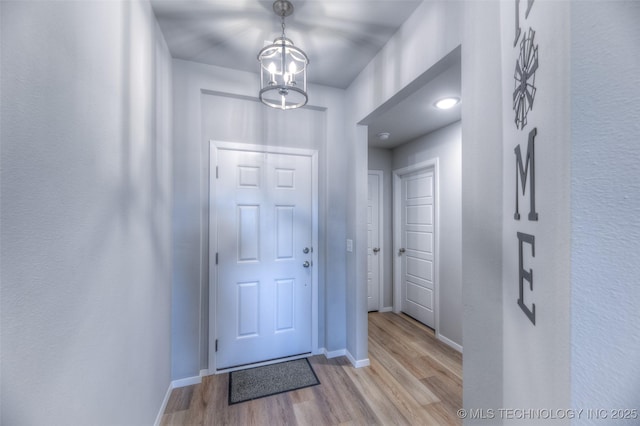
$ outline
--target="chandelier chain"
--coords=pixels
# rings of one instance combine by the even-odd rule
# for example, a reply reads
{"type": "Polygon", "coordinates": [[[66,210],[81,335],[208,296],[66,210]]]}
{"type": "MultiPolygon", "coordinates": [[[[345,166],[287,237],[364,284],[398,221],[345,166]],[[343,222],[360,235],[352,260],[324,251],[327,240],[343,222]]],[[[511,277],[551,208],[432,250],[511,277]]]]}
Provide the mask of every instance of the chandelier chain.
{"type": "Polygon", "coordinates": [[[260,86],[259,97],[261,102],[270,107],[285,110],[294,109],[306,105],[308,100],[307,89],[307,66],[309,62],[307,55],[290,40],[285,37],[285,18],[293,13],[293,6],[289,0],[274,0],[273,10],[281,19],[282,34],[280,38],[275,39],[273,43],[262,48],[258,54],[258,60],[260,64],[260,86]]]}

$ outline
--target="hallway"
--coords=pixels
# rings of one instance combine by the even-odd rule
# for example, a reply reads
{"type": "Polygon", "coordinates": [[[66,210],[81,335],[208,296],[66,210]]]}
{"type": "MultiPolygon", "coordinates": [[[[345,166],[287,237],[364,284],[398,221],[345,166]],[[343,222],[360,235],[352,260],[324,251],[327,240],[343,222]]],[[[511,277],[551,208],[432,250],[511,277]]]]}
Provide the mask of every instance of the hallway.
{"type": "MultiPolygon", "coordinates": [[[[293,39],[310,55],[309,105],[286,113],[261,104],[257,54],[280,31],[268,1],[133,0],[63,1],[2,0],[0,10],[0,424],[94,426],[229,423],[257,424],[279,419],[293,423],[457,423],[456,411],[528,408],[563,410],[635,409],[640,406],[640,362],[632,354],[640,353],[640,138],[640,25],[640,1],[302,0],[290,28],[293,39]],[[219,164],[212,160],[212,142],[239,143],[247,150],[301,150],[317,152],[316,241],[290,251],[300,257],[307,246],[317,258],[308,271],[317,274],[311,333],[313,360],[323,385],[227,408],[225,375],[206,377],[203,384],[179,390],[167,406],[173,389],[197,383],[216,368],[216,343],[220,328],[217,282],[226,245],[219,244],[210,207],[229,200],[210,194],[219,164]],[[434,205],[412,215],[432,215],[441,226],[433,241],[433,271],[437,337],[464,348],[464,383],[460,355],[436,341],[431,331],[417,331],[407,317],[367,313],[368,170],[375,166],[387,180],[386,200],[393,195],[393,171],[436,159],[440,172],[434,205]],[[385,165],[370,165],[369,139],[394,129],[369,135],[370,124],[440,77],[452,57],[460,57],[460,121],[408,142],[406,148],[380,153],[385,165]],[[333,37],[343,46],[348,69],[338,64],[333,37]],[[175,43],[193,50],[190,59],[174,52],[175,43]],[[395,8],[400,4],[416,6],[403,15],[395,8]],[[207,51],[220,62],[201,62],[207,51]]],[[[403,298],[393,292],[393,262],[407,245],[396,244],[390,231],[379,248],[386,260],[378,309],[387,310],[403,298]]],[[[441,113],[436,101],[449,93],[434,92],[412,111],[420,121],[441,113]]],[[[389,207],[381,222],[399,216],[389,207]]]]}
{"type": "Polygon", "coordinates": [[[455,412],[462,407],[462,355],[436,339],[432,330],[404,315],[374,312],[369,314],[369,343],[371,366],[356,370],[345,357],[327,359],[321,354],[310,359],[321,385],[230,406],[228,402],[228,373],[205,377],[201,384],[174,389],[162,420],[162,425],[196,425],[229,424],[259,425],[274,422],[293,425],[375,424],[461,424],[455,412]]]}

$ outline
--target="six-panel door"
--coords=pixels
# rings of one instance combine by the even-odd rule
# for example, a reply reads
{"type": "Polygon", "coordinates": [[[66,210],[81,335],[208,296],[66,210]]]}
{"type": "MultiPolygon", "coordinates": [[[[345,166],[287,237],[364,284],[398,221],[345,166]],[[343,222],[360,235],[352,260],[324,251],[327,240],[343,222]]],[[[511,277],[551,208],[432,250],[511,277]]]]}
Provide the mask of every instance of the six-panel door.
{"type": "Polygon", "coordinates": [[[311,266],[312,219],[311,157],[299,155],[248,152],[220,149],[218,153],[218,173],[216,198],[218,267],[217,272],[217,326],[218,350],[216,359],[217,370],[311,352],[312,297],[311,266]]]}

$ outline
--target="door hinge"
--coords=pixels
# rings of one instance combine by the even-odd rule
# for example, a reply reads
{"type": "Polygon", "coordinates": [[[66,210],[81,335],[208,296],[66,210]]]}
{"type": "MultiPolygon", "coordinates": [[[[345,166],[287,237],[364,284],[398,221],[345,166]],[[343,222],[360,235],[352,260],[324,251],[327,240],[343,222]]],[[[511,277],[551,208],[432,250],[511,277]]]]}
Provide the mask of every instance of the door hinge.
{"type": "Polygon", "coordinates": [[[218,339],[216,339],[215,342],[215,352],[219,351],[218,350],[218,339]]]}
{"type": "Polygon", "coordinates": [[[217,165],[216,167],[216,179],[220,178],[219,177],[219,169],[217,165]]]}
{"type": "Polygon", "coordinates": [[[218,265],[218,253],[216,253],[215,258],[215,264],[218,265]]]}

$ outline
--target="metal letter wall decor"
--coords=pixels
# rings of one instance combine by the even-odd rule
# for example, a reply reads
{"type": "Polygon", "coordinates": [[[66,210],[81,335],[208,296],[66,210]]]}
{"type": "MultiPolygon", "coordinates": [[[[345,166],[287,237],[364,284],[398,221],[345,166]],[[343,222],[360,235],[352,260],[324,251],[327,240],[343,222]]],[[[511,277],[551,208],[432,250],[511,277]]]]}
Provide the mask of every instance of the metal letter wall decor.
{"type": "Polygon", "coordinates": [[[534,40],[535,32],[530,28],[527,35],[523,38],[520,44],[520,48],[519,57],[516,63],[514,78],[513,108],[515,111],[515,126],[521,130],[526,126],[528,112],[532,109],[536,93],[535,80],[535,73],[538,67],[538,46],[534,44],[534,40]]]}
{"type": "MultiPolygon", "coordinates": [[[[521,33],[520,22],[519,17],[520,13],[519,8],[519,0],[516,0],[515,9],[515,32],[514,47],[516,46],[521,33]]],[[[528,0],[527,7],[525,14],[525,18],[528,18],[530,12],[534,2],[534,0],[528,0]]]]}
{"type": "MultiPolygon", "coordinates": [[[[521,38],[522,32],[520,25],[520,0],[515,0],[515,38],[513,46],[517,48],[520,39],[518,58],[516,62],[514,76],[513,109],[515,113],[515,125],[517,130],[523,130],[528,123],[527,116],[532,109],[536,93],[535,80],[536,72],[539,66],[538,57],[538,46],[535,42],[535,32],[531,27],[521,38]]],[[[523,197],[525,195],[528,181],[530,207],[528,217],[528,221],[538,221],[538,215],[535,206],[535,138],[537,134],[537,128],[534,128],[529,132],[525,159],[523,163],[521,144],[516,145],[514,152],[516,157],[515,184],[515,207],[514,220],[520,221],[519,204],[519,192],[518,183],[520,182],[523,197]]],[[[531,247],[531,257],[535,259],[535,236],[517,231],[518,249],[518,296],[517,304],[535,327],[536,321],[536,308],[535,303],[531,303],[531,310],[524,301],[524,281],[529,282],[529,289],[532,294],[534,289],[533,278],[533,269],[524,269],[524,254],[523,245],[528,243],[531,247]]],[[[527,0],[527,9],[525,13],[526,20],[529,16],[534,0],[527,0]]]]}
{"type": "Polygon", "coordinates": [[[524,165],[523,164],[520,144],[514,150],[516,157],[516,187],[514,220],[520,220],[519,206],[518,181],[520,181],[523,197],[525,194],[527,180],[529,183],[530,205],[530,209],[528,217],[529,221],[538,221],[538,215],[535,208],[535,152],[534,147],[537,128],[534,128],[529,134],[527,149],[524,165]]]}
{"type": "Polygon", "coordinates": [[[535,325],[536,315],[536,308],[535,303],[531,303],[533,308],[529,309],[524,302],[524,291],[523,289],[525,280],[529,282],[529,287],[532,292],[533,290],[533,270],[531,269],[526,270],[524,267],[523,244],[526,243],[531,246],[532,257],[535,257],[535,236],[525,233],[517,232],[517,237],[519,241],[519,297],[517,301],[518,305],[527,316],[531,322],[535,325]]]}

